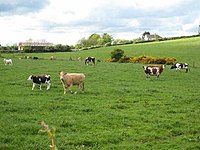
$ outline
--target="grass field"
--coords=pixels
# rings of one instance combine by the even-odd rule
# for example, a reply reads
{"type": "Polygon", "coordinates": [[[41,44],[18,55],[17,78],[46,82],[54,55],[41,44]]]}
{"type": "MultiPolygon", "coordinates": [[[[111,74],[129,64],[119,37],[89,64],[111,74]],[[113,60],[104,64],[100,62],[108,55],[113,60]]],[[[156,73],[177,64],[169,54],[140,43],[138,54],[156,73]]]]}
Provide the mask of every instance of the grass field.
{"type": "Polygon", "coordinates": [[[1,57],[12,58],[14,63],[11,67],[3,65],[3,58],[0,58],[0,97],[0,149],[13,150],[45,150],[49,149],[50,143],[46,134],[37,132],[42,128],[39,122],[44,121],[51,127],[56,128],[56,144],[59,150],[74,149],[105,149],[128,150],[137,149],[141,150],[152,149],[162,149],[195,150],[200,149],[200,94],[199,90],[200,86],[200,61],[199,57],[200,51],[200,38],[185,39],[152,43],[101,48],[88,51],[84,51],[67,53],[7,54],[1,54],[1,57]],[[146,55],[164,57],[162,56],[176,57],[179,62],[188,62],[191,66],[188,73],[171,70],[168,65],[158,80],[154,77],[146,81],[142,67],[145,64],[137,64],[129,63],[125,64],[117,63],[106,63],[104,60],[110,57],[110,52],[116,48],[120,48],[124,50],[126,55],[132,56],[146,55]],[[58,74],[61,70],[68,72],[82,72],[86,74],[85,89],[85,93],[71,94],[63,95],[63,89],[58,74]],[[45,74],[43,73],[51,74],[52,84],[50,91],[46,91],[46,86],[42,86],[42,91],[36,88],[32,91],[32,83],[26,80],[30,74],[45,74]],[[83,58],[87,56],[93,56],[103,61],[93,66],[92,65],[86,66],[84,62],[74,61],[69,61],[70,56],[75,61],[79,56],[83,58]],[[40,58],[39,60],[25,59],[18,59],[25,56],[36,56],[40,58]],[[49,60],[50,56],[54,56],[57,60],[49,60]]]}

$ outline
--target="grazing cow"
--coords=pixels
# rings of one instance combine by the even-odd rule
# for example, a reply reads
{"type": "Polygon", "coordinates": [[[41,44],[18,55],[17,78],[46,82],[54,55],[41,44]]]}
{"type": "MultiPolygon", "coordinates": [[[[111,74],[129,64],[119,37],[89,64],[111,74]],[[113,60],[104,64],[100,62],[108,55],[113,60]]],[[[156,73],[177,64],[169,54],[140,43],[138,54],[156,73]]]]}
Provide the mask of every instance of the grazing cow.
{"type": "Polygon", "coordinates": [[[36,57],[33,57],[33,59],[35,59],[36,60],[40,58],[36,57]]]}
{"type": "Polygon", "coordinates": [[[4,59],[4,64],[6,65],[10,64],[10,65],[14,64],[12,62],[12,59],[4,59]]]}
{"type": "Polygon", "coordinates": [[[50,75],[30,75],[28,78],[29,81],[30,79],[33,83],[32,90],[34,90],[35,85],[38,85],[40,90],[41,90],[41,85],[42,83],[46,83],[47,85],[47,89],[45,90],[49,90],[50,88],[51,83],[50,82],[50,75]]]}
{"type": "Polygon", "coordinates": [[[150,76],[154,75],[158,77],[157,78],[158,80],[161,73],[162,73],[164,69],[164,65],[153,65],[151,66],[143,66],[146,77],[147,79],[148,77],[150,80],[150,76]]]}
{"type": "Polygon", "coordinates": [[[78,90],[82,89],[83,93],[84,91],[84,85],[85,75],[82,73],[65,73],[62,71],[58,74],[60,75],[60,79],[62,83],[64,91],[64,94],[66,94],[66,90],[68,86],[70,93],[73,93],[72,88],[73,85],[77,85],[78,87],[77,86],[77,91],[74,93],[76,94],[78,90]]]}
{"type": "Polygon", "coordinates": [[[189,67],[188,69],[189,65],[186,63],[177,63],[175,64],[172,66],[171,65],[171,69],[172,69],[176,68],[176,72],[178,70],[185,69],[187,74],[189,67]]]}
{"type": "Polygon", "coordinates": [[[92,65],[95,65],[95,57],[86,57],[85,60],[85,64],[87,64],[87,66],[90,62],[94,64],[92,65]]]}
{"type": "Polygon", "coordinates": [[[52,56],[51,55],[50,60],[55,60],[55,58],[56,57],[52,56]]]}

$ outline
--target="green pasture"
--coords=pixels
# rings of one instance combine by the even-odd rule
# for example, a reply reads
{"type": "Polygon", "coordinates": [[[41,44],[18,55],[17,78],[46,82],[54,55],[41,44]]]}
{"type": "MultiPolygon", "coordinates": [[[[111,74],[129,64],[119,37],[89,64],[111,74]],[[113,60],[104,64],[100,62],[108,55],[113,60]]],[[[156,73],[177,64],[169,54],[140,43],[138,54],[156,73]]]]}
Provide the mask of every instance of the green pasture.
{"type": "MultiPolygon", "coordinates": [[[[27,54],[23,53],[7,54],[2,53],[0,59],[0,149],[4,150],[49,150],[50,142],[46,133],[37,133],[42,127],[39,122],[44,121],[51,127],[56,129],[55,142],[59,150],[84,149],[91,149],[136,150],[159,149],[195,150],[200,149],[200,85],[200,54],[200,38],[187,39],[121,46],[107,47],[84,51],[63,53],[37,53],[27,54]],[[178,62],[186,62],[190,64],[190,70],[187,74],[183,71],[178,72],[170,69],[170,65],[166,67],[159,80],[152,76],[150,80],[146,80],[142,66],[145,64],[123,63],[108,63],[104,61],[110,57],[110,52],[117,48],[123,49],[126,56],[135,56],[146,55],[158,57],[176,57],[178,62]],[[86,74],[85,87],[85,93],[71,94],[64,95],[62,86],[58,75],[59,71],[72,72],[80,72],[86,74]],[[46,92],[46,87],[44,84],[41,91],[36,87],[32,92],[32,83],[26,80],[30,74],[51,74],[52,85],[50,90],[46,92]],[[84,58],[88,56],[93,56],[100,60],[95,66],[92,65],[86,66],[83,61],[77,61],[78,57],[84,58]],[[3,58],[13,58],[13,65],[3,65],[3,58]],[[28,56],[39,57],[39,60],[27,59],[23,59],[28,56]],[[54,56],[55,60],[50,60],[50,56],[54,56]]],[[[77,90],[75,86],[73,90],[77,90]]]]}

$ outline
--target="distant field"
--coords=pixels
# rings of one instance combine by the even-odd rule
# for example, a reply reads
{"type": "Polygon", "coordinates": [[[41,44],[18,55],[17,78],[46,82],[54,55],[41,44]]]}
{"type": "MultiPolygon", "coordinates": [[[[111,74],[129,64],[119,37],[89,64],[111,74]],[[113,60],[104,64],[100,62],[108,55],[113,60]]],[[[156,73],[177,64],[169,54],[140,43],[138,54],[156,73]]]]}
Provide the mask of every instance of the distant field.
{"type": "Polygon", "coordinates": [[[187,39],[141,44],[102,48],[85,51],[66,53],[43,53],[25,54],[21,53],[15,54],[1,54],[0,65],[0,149],[13,150],[22,150],[49,149],[50,143],[46,134],[37,132],[41,129],[40,121],[44,121],[51,127],[56,127],[56,144],[59,150],[74,149],[114,149],[118,150],[127,149],[180,149],[195,150],[200,149],[200,94],[199,90],[200,76],[200,38],[187,39]],[[176,57],[179,62],[185,62],[189,63],[191,67],[188,73],[170,70],[170,66],[167,66],[159,80],[152,76],[150,81],[145,79],[144,73],[142,67],[145,64],[137,64],[129,63],[125,64],[117,63],[109,63],[103,62],[110,57],[110,52],[116,48],[122,48],[127,56],[136,56],[145,55],[162,57],[166,56],[171,57],[176,57]],[[62,70],[68,72],[82,72],[86,74],[85,89],[85,93],[71,94],[63,95],[63,89],[58,76],[58,72],[62,70]],[[31,91],[32,83],[26,80],[30,74],[43,74],[46,73],[51,74],[52,84],[50,91],[46,91],[46,86],[42,86],[42,91],[37,90],[31,91]],[[84,58],[88,56],[93,56],[102,61],[95,66],[85,66],[83,62],[75,61],[79,57],[84,58]],[[14,65],[6,67],[3,63],[3,57],[9,58],[13,59],[14,65]],[[36,56],[40,58],[39,60],[25,59],[18,59],[26,56],[36,56]],[[54,56],[57,60],[50,60],[50,56],[54,56]],[[68,61],[71,57],[74,61],[68,61]]]}
{"type": "MultiPolygon", "coordinates": [[[[85,57],[89,56],[93,56],[100,60],[104,61],[108,58],[110,58],[110,52],[117,48],[121,48],[125,51],[125,55],[130,56],[134,56],[147,55],[161,57],[165,56],[170,57],[176,57],[178,62],[187,62],[190,64],[196,63],[199,67],[200,65],[199,57],[200,41],[200,37],[195,37],[197,38],[189,38],[177,40],[173,40],[167,41],[148,43],[138,44],[132,44],[120,46],[116,46],[106,47],[95,49],[76,52],[62,53],[46,53],[20,54],[22,53],[13,55],[17,57],[30,56],[37,56],[41,58],[49,59],[52,55],[53,56],[58,59],[62,59],[69,60],[70,57],[75,60],[79,57],[85,58],[85,57]]],[[[12,55],[8,56],[12,58],[12,55]]]]}

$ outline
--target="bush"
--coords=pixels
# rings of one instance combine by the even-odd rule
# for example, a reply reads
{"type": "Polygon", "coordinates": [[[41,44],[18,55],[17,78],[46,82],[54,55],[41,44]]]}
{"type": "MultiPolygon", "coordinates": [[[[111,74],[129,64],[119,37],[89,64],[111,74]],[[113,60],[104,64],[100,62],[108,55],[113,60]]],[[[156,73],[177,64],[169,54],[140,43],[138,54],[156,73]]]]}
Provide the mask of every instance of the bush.
{"type": "Polygon", "coordinates": [[[105,61],[110,62],[118,62],[120,60],[115,58],[114,58],[110,58],[105,61]]]}
{"type": "Polygon", "coordinates": [[[124,56],[120,58],[118,62],[121,63],[129,63],[131,58],[126,56],[124,56]]]}
{"type": "Polygon", "coordinates": [[[161,58],[149,56],[141,55],[143,56],[133,57],[124,56],[119,59],[113,58],[107,60],[107,62],[112,62],[127,63],[137,63],[152,64],[161,64],[172,65],[176,63],[176,58],[172,58],[168,57],[161,58]]]}
{"type": "Polygon", "coordinates": [[[124,54],[124,51],[121,49],[115,49],[115,50],[111,52],[111,58],[114,58],[119,60],[124,54]]]}

